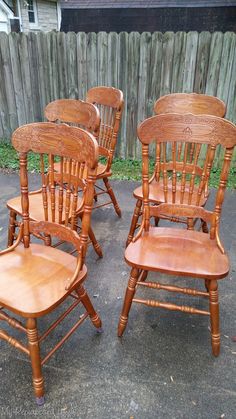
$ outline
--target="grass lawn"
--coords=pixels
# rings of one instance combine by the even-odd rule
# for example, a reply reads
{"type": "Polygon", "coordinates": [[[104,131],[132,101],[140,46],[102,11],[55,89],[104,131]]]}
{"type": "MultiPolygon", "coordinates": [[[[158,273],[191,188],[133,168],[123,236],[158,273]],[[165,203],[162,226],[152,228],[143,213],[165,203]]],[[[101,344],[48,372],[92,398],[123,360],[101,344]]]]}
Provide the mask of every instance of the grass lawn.
{"type": "MultiPolygon", "coordinates": [[[[139,160],[124,159],[115,158],[113,161],[112,170],[113,174],[112,179],[128,180],[141,180],[141,172],[142,162],[139,160]]],[[[0,145],[0,169],[12,171],[15,171],[19,169],[19,161],[18,156],[16,152],[12,146],[7,143],[2,142],[0,145]]],[[[28,160],[28,167],[29,171],[34,172],[39,171],[39,155],[30,152],[28,160]]],[[[213,169],[211,174],[210,183],[210,187],[217,187],[218,185],[220,172],[219,169],[213,169]]],[[[236,189],[236,168],[231,168],[228,183],[228,188],[236,189]]],[[[151,160],[150,165],[150,173],[152,173],[154,166],[154,160],[151,160]]]]}

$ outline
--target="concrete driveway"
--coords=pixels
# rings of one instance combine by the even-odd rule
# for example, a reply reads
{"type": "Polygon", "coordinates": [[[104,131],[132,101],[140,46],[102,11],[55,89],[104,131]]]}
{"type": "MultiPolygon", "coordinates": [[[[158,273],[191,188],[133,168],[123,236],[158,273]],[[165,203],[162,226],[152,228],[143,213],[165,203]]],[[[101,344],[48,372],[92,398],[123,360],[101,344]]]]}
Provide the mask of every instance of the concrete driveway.
{"type": "MultiPolygon", "coordinates": [[[[89,248],[87,257],[88,275],[86,287],[103,321],[104,334],[98,335],[88,319],[52,358],[43,369],[46,387],[46,404],[40,408],[35,405],[31,381],[31,368],[28,358],[0,340],[0,377],[1,381],[0,402],[0,417],[27,418],[39,417],[48,418],[114,419],[193,418],[220,419],[236,419],[236,345],[231,338],[236,335],[236,273],[236,191],[228,191],[222,219],[222,239],[230,255],[232,267],[229,278],[220,282],[221,354],[216,360],[211,354],[209,323],[207,317],[154,309],[142,306],[133,305],[128,326],[122,340],[117,338],[117,325],[129,272],[128,268],[123,259],[124,247],[134,205],[132,191],[138,182],[112,181],[122,210],[122,220],[117,217],[112,207],[105,207],[93,212],[93,226],[104,253],[104,258],[98,260],[92,248],[89,248]]],[[[19,193],[19,178],[17,174],[5,175],[0,173],[0,248],[5,248],[7,232],[7,211],[5,205],[7,199],[19,193]]],[[[63,323],[45,343],[47,349],[66,333],[67,324],[75,322],[78,312],[74,311],[70,318],[63,323]]],[[[172,295],[167,298],[172,302],[181,300],[181,304],[189,304],[189,297],[172,295]]],[[[39,325],[43,330],[55,315],[41,319],[39,325]]],[[[174,278],[178,284],[194,283],[193,280],[174,278]]],[[[202,308],[206,307],[206,302],[197,299],[196,303],[202,308]]],[[[32,175],[32,187],[36,186],[38,182],[36,175],[32,175]]],[[[156,298],[158,293],[153,291],[148,293],[156,298]]],[[[164,298],[166,293],[162,292],[160,297],[164,298]]],[[[162,281],[168,279],[162,274],[162,281]]]]}

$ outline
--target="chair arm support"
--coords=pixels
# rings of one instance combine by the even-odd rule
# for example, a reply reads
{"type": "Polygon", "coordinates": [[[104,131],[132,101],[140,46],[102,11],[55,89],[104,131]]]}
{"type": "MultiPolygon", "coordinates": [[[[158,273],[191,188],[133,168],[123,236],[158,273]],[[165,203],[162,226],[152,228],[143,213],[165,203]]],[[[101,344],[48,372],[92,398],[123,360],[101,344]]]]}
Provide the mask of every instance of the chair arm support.
{"type": "Polygon", "coordinates": [[[1,251],[0,252],[0,256],[3,255],[4,255],[14,250],[19,244],[23,237],[23,223],[21,223],[20,226],[18,236],[16,240],[13,245],[1,251]]]}
{"type": "Polygon", "coordinates": [[[162,214],[165,215],[176,217],[196,218],[200,218],[207,222],[211,224],[212,223],[215,216],[214,213],[206,210],[202,207],[192,205],[180,204],[172,204],[165,203],[155,206],[150,206],[150,217],[157,217],[162,214]]]}
{"type": "Polygon", "coordinates": [[[60,224],[54,222],[44,221],[36,222],[30,221],[29,226],[30,233],[35,233],[37,234],[44,233],[44,234],[58,237],[60,240],[72,243],[79,253],[81,252],[81,241],[80,237],[76,231],[70,229],[70,228],[60,224]]]}

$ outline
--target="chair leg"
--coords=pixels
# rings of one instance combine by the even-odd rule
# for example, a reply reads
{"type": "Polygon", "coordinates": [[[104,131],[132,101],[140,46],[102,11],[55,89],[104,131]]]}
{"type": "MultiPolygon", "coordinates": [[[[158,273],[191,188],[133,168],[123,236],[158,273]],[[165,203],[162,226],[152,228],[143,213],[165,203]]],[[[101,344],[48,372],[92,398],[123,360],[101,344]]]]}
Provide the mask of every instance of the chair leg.
{"type": "Polygon", "coordinates": [[[111,187],[107,177],[104,177],[103,180],[108,193],[111,199],[115,210],[118,216],[121,217],[121,211],[118,204],[114,193],[112,187],[111,187]]]}
{"type": "Polygon", "coordinates": [[[88,295],[84,287],[82,286],[81,286],[75,290],[85,308],[93,324],[98,330],[100,332],[102,332],[102,323],[100,318],[96,312],[88,295]]]}
{"type": "Polygon", "coordinates": [[[155,225],[155,227],[158,227],[159,222],[160,218],[159,217],[155,217],[154,219],[155,225]]]}
{"type": "Polygon", "coordinates": [[[137,268],[132,268],[128,284],[126,291],[125,297],[121,314],[119,321],[118,330],[118,335],[120,338],[125,330],[128,321],[128,317],[132,302],[135,293],[137,281],[138,281],[138,276],[139,272],[137,268]]]}
{"type": "Polygon", "coordinates": [[[209,232],[207,224],[202,218],[201,220],[201,224],[202,232],[206,233],[207,234],[209,232]]]}
{"type": "Polygon", "coordinates": [[[14,236],[16,227],[16,217],[17,215],[15,211],[11,210],[10,209],[9,218],[8,236],[8,247],[9,247],[13,244],[14,240],[14,236]]]}
{"type": "Polygon", "coordinates": [[[132,219],[129,233],[127,239],[126,243],[126,247],[129,245],[132,240],[134,236],[135,230],[137,226],[138,221],[141,211],[142,204],[142,200],[138,199],[136,203],[136,204],[133,215],[132,219]]]}
{"type": "Polygon", "coordinates": [[[101,247],[97,241],[93,231],[91,227],[90,226],[88,234],[91,241],[93,245],[95,251],[100,258],[104,257],[103,256],[103,253],[101,247]]]}
{"type": "Polygon", "coordinates": [[[190,230],[194,230],[194,219],[192,218],[188,218],[187,221],[187,229],[190,230]]]}
{"type": "Polygon", "coordinates": [[[219,320],[219,311],[218,290],[218,285],[216,280],[212,280],[210,281],[209,282],[209,299],[210,311],[211,331],[211,335],[212,349],[213,355],[217,357],[219,355],[220,351],[220,341],[219,320]]]}
{"type": "Polygon", "coordinates": [[[32,368],[33,381],[33,385],[36,397],[36,403],[41,406],[44,402],[44,380],[42,374],[39,343],[38,340],[38,336],[36,319],[30,317],[27,321],[27,329],[28,345],[30,353],[31,362],[32,368]]]}

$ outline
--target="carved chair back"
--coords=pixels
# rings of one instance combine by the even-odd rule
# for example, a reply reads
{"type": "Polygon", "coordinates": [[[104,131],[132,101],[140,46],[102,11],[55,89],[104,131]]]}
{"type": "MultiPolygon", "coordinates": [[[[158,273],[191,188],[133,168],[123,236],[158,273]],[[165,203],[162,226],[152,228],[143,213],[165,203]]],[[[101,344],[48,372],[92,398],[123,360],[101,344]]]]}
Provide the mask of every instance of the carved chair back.
{"type": "Polygon", "coordinates": [[[99,150],[99,154],[107,158],[107,165],[106,170],[109,171],[111,166],[117,141],[120,124],[123,108],[124,102],[123,97],[123,93],[118,89],[111,87],[100,86],[92,88],[87,92],[86,101],[92,103],[98,107],[100,114],[101,118],[101,122],[99,134],[98,138],[99,150]]]}
{"type": "Polygon", "coordinates": [[[13,133],[12,140],[12,144],[19,154],[20,162],[20,177],[22,204],[22,210],[24,229],[24,243],[27,248],[30,242],[29,225],[29,215],[30,211],[29,204],[27,163],[27,156],[30,151],[40,154],[40,167],[42,188],[40,196],[43,201],[39,203],[44,207],[44,221],[49,222],[62,224],[76,230],[76,221],[78,212],[83,208],[82,227],[80,236],[82,253],[84,258],[86,252],[88,233],[90,225],[90,219],[93,200],[94,188],[98,159],[98,147],[97,142],[93,135],[82,129],[77,127],[73,127],[63,124],[58,125],[50,122],[42,122],[25,125],[19,128],[13,133]],[[54,164],[56,156],[60,166],[60,174],[56,173],[54,169],[54,164]],[[83,185],[80,198],[78,193],[82,183],[83,173],[86,169],[86,181],[83,185]],[[64,159],[67,159],[67,172],[64,171],[64,159]],[[73,163],[76,167],[76,174],[73,173],[73,163]],[[47,175],[47,164],[50,168],[47,175]]]}
{"type": "MultiPolygon", "coordinates": [[[[44,111],[45,116],[48,121],[58,123],[65,123],[71,126],[76,126],[87,130],[94,135],[94,137],[98,140],[100,125],[100,117],[99,113],[98,108],[91,103],[86,102],[81,100],[69,99],[59,99],[49,103],[46,107],[44,111]]],[[[68,164],[68,160],[64,158],[64,172],[69,171],[68,164]]],[[[72,171],[75,176],[76,173],[76,167],[75,162],[72,162],[72,171]]],[[[59,171],[56,164],[55,169],[59,171]]]]}
{"type": "Polygon", "coordinates": [[[142,173],[144,205],[144,215],[143,222],[147,231],[149,227],[149,217],[162,214],[169,216],[200,218],[211,224],[211,239],[218,234],[218,227],[224,195],[234,147],[236,143],[236,126],[232,123],[221,118],[208,115],[176,114],[162,114],[147,119],[141,123],[138,129],[138,136],[142,144],[143,169],[142,173]],[[156,173],[161,174],[158,180],[163,183],[165,203],[155,207],[149,204],[149,186],[148,167],[149,163],[148,152],[149,145],[154,141],[160,152],[160,159],[157,163],[158,167],[156,173]],[[214,210],[208,211],[201,207],[201,200],[205,193],[205,189],[213,166],[216,153],[218,146],[225,149],[224,157],[214,210]],[[201,150],[205,144],[204,157],[201,172],[197,168],[201,150]],[[171,158],[171,167],[168,161],[168,144],[171,158]],[[172,173],[171,181],[168,173],[170,166],[172,173]],[[178,205],[176,201],[177,192],[179,196],[178,205]]]}
{"type": "Polygon", "coordinates": [[[154,106],[154,110],[155,114],[168,113],[180,113],[182,114],[189,113],[197,115],[202,114],[206,114],[215,116],[224,117],[226,112],[226,106],[223,101],[216,97],[203,94],[191,93],[173,93],[161,97],[155,102],[154,106]]]}
{"type": "MultiPolygon", "coordinates": [[[[216,97],[203,94],[191,93],[172,93],[174,94],[169,94],[162,97],[157,100],[154,105],[154,112],[157,114],[175,113],[182,114],[190,113],[195,115],[199,115],[203,114],[212,115],[220,117],[224,117],[226,111],[226,107],[223,101],[216,97]]],[[[194,145],[188,144],[189,150],[186,156],[186,163],[191,164],[193,163],[194,145]]],[[[157,162],[161,159],[160,152],[160,147],[156,147],[156,163],[155,170],[157,171],[160,167],[157,162]]],[[[200,166],[195,165],[197,174],[201,177],[202,171],[200,166]]],[[[173,170],[173,161],[170,159],[168,163],[168,169],[169,171],[173,170]]],[[[178,145],[178,157],[183,153],[181,142],[178,145]]],[[[208,195],[208,181],[205,186],[205,197],[209,196],[208,195]]],[[[157,180],[160,176],[160,173],[155,172],[154,176],[157,180]]]]}

